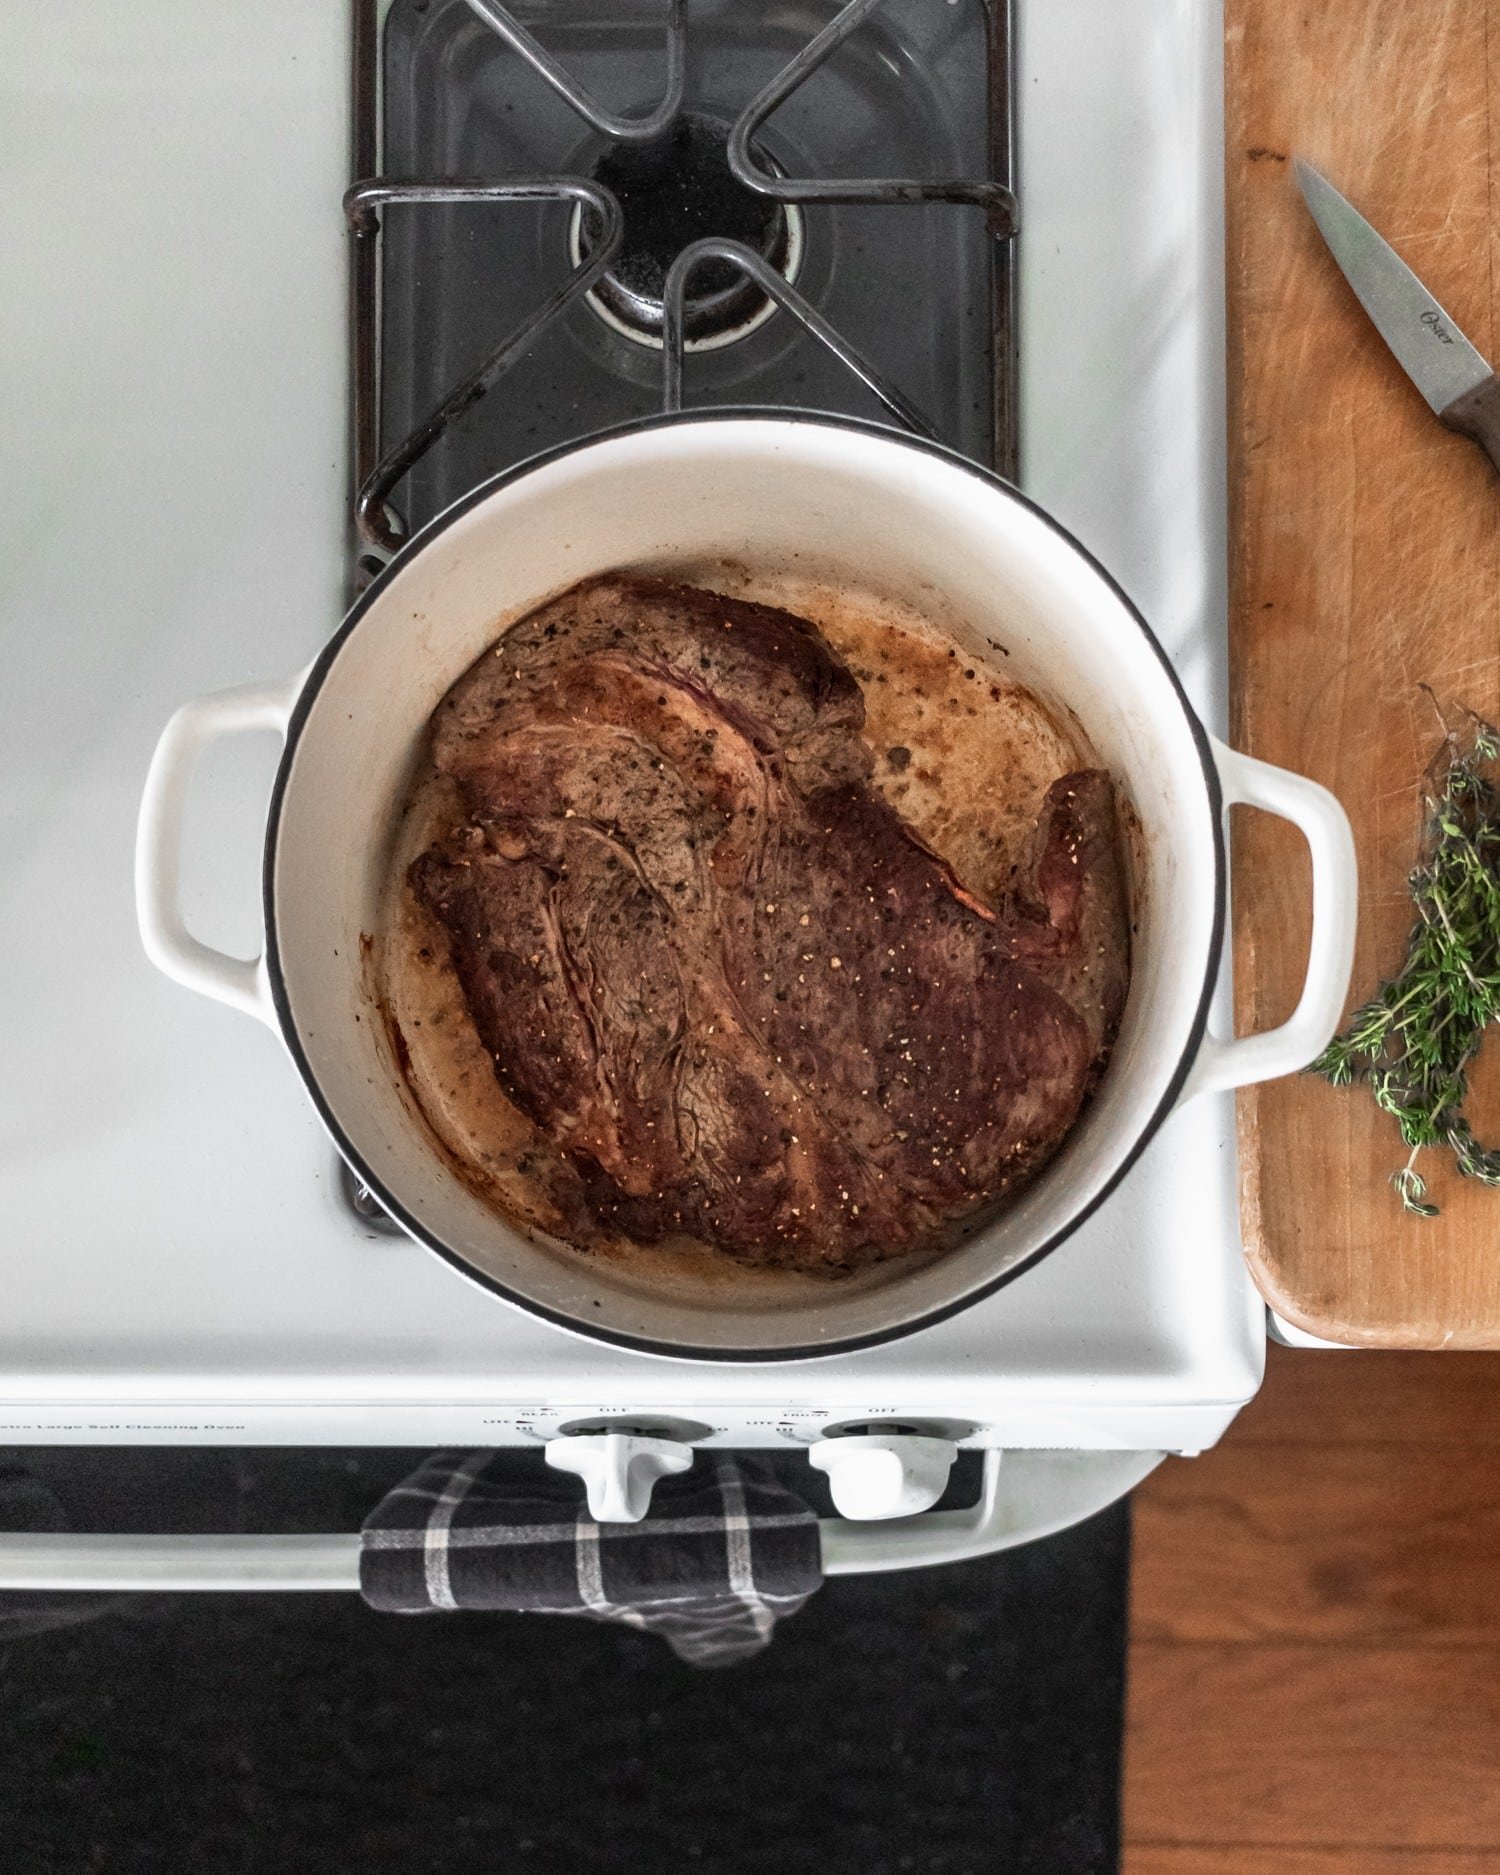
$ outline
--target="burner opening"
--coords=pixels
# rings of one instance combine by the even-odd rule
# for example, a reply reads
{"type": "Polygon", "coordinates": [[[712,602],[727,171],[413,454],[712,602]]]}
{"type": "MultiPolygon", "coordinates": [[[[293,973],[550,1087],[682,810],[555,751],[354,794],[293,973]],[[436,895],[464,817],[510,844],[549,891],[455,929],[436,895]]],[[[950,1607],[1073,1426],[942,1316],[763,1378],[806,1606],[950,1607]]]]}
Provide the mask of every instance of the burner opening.
{"type": "MultiPolygon", "coordinates": [[[[592,177],[615,194],[623,211],[624,241],[612,267],[589,294],[590,303],[606,322],[638,343],[660,346],[664,319],[663,298],[667,273],[678,254],[693,241],[712,236],[741,241],[791,281],[802,261],[801,211],[745,189],[732,175],[727,158],[728,123],[700,113],[684,113],[663,136],[645,145],[613,144],[592,164],[592,177]]],[[[760,324],[775,308],[766,295],[728,262],[712,260],[697,268],[688,284],[684,310],[685,339],[698,348],[732,342],[760,324]]],[[[586,257],[599,233],[597,218],[589,210],[575,210],[569,242],[575,264],[586,257]]],[[[784,173],[764,151],[757,150],[758,161],[774,173],[784,173]]]]}

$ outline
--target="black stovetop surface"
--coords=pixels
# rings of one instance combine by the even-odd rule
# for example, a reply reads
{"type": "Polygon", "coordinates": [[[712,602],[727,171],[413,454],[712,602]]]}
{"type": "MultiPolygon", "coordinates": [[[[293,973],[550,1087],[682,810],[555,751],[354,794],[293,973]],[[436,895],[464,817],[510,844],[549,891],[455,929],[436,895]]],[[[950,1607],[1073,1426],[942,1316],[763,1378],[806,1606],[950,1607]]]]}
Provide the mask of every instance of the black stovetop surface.
{"type": "MultiPolygon", "coordinates": [[[[1005,462],[1006,439],[996,440],[994,345],[1008,244],[992,239],[979,208],[943,203],[806,206],[798,290],[924,414],[938,437],[979,460],[1005,462]]],[[[996,22],[988,0],[927,0],[926,5],[879,6],[768,122],[759,144],[792,177],[991,176],[997,136],[990,98],[996,22]]],[[[384,211],[381,238],[380,448],[411,430],[570,271],[567,203],[398,205],[384,211]]],[[[378,57],[385,178],[487,178],[588,173],[607,143],[461,0],[394,0],[378,57]]],[[[486,477],[534,453],[661,407],[661,350],[619,335],[582,299],[575,302],[495,388],[466,411],[396,490],[393,501],[415,528],[486,477]]],[[[748,6],[741,0],[687,0],[685,108],[728,122],[828,24],[836,9],[815,0],[748,6]]],[[[741,340],[687,358],[684,403],[789,406],[878,418],[876,398],[786,314],[779,311],[741,340]]],[[[619,112],[644,112],[662,94],[665,20],[661,0],[522,0],[513,11],[591,94],[619,112]]]]}

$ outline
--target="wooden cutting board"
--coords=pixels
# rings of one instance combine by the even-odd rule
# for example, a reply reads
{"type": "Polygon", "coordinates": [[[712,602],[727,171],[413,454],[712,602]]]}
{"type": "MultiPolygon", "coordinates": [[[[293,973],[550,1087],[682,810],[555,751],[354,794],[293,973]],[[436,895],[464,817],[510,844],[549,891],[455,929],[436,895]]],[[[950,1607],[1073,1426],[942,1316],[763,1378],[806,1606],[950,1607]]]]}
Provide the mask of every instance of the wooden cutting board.
{"type": "MultiPolygon", "coordinates": [[[[1365,999],[1398,962],[1413,913],[1403,882],[1416,854],[1421,775],[1439,740],[1437,720],[1419,685],[1500,721],[1500,481],[1476,448],[1442,429],[1366,321],[1304,211],[1290,165],[1305,154],[1373,220],[1490,359],[1498,355],[1495,276],[1500,245],[1500,0],[1227,0],[1227,146],[1230,331],[1232,739],[1239,748],[1320,779],[1342,799],[1354,824],[1363,883],[1352,1001],[1365,999]]],[[[1403,1214],[1386,1178],[1406,1157],[1394,1126],[1367,1097],[1303,1075],[1243,1093],[1239,1110],[1244,1240],[1256,1280],[1279,1314],[1334,1341],[1401,1347],[1500,1347],[1500,1193],[1462,1180],[1434,1153],[1418,1163],[1443,1214],[1430,1223],[1403,1214]]],[[[1240,1031],[1281,1021],[1301,984],[1308,922],[1308,871],[1298,835],[1271,818],[1237,809],[1233,828],[1237,997],[1240,1031]]],[[[1500,1136],[1500,1038],[1477,1077],[1473,1119],[1484,1140],[1500,1136]]]]}

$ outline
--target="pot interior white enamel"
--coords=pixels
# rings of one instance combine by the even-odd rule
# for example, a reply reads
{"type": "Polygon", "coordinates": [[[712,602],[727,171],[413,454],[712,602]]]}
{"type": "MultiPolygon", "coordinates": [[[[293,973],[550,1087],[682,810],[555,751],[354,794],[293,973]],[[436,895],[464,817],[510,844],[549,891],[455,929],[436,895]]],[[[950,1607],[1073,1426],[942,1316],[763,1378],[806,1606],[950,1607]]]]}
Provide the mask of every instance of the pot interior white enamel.
{"type": "Polygon", "coordinates": [[[272,814],[267,859],[268,964],[284,1031],[306,1082],[341,1146],[411,1232],[517,1302],[582,1331],[679,1355],[756,1359],[830,1351],[914,1328],[983,1294],[1060,1240],[1116,1182],[1173,1098],[1197,1044],[1218,941],[1223,891],[1218,795],[1206,742],[1150,634],[1115,587],[1057,526],[999,482],[949,454],[854,424],[738,416],[643,426],[563,452],[490,485],[433,526],[368,593],[313,671],[296,710],[272,814]],[[527,1237],[510,1227],[455,1176],[415,1111],[372,1003],[367,937],[379,929],[395,830],[431,711],[452,682],[507,623],[583,577],[619,567],[692,575],[728,559],[769,580],[780,572],[855,583],[933,614],[982,653],[996,640],[1011,653],[1005,668],[1055,706],[1073,711],[1138,821],[1133,863],[1136,928],[1129,1004],[1111,1064],[1084,1116],[1044,1175],[1001,1217],[947,1256],[837,1281],[727,1269],[708,1281],[644,1277],[630,1266],[527,1237]]]}

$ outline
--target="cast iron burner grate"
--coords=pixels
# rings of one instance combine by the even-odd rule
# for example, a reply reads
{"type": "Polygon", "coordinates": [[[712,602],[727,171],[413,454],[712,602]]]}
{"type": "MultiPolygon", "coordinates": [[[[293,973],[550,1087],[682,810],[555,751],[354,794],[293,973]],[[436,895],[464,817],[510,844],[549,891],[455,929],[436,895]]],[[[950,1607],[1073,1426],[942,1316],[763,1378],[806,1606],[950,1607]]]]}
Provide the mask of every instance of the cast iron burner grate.
{"type": "MultiPolygon", "coordinates": [[[[364,547],[393,553],[428,514],[530,450],[543,425],[533,421],[500,458],[474,463],[469,415],[503,379],[521,379],[581,303],[619,354],[606,363],[621,392],[618,410],[581,412],[573,436],[641,412],[642,362],[656,352],[660,408],[681,407],[686,353],[737,349],[783,316],[802,338],[846,370],[887,418],[1015,473],[1013,298],[1009,0],[849,0],[830,16],[819,0],[769,14],[754,8],[753,37],[712,0],[694,0],[692,46],[683,0],[670,0],[654,26],[659,99],[646,114],[610,112],[519,14],[489,0],[407,0],[386,18],[380,0],[363,0],[356,13],[354,85],[356,175],[344,201],[353,247],[354,518],[364,547]],[[900,253],[899,238],[868,231],[863,209],[946,210],[952,204],[974,211],[987,235],[985,359],[953,364],[955,381],[988,373],[987,422],[938,418],[827,316],[841,279],[879,278],[880,242],[900,253]],[[450,211],[458,205],[563,204],[568,217],[548,283],[477,359],[423,407],[413,394],[429,364],[410,320],[398,345],[396,306],[433,289],[432,266],[475,267],[452,237],[452,223],[416,264],[382,257],[390,211],[450,211]],[[979,13],[984,39],[977,173],[928,177],[826,177],[800,168],[800,146],[778,149],[777,121],[846,45],[863,52],[860,82],[830,113],[847,143],[887,97],[933,94],[932,121],[961,114],[941,92],[945,74],[963,69],[951,17],[979,13]],[[407,118],[433,112],[429,79],[445,84],[463,67],[496,123],[550,124],[560,106],[590,134],[547,173],[409,180],[379,173],[381,139],[410,160],[420,145],[407,118]],[[688,93],[694,63],[753,79],[779,32],[805,40],[733,116],[688,93]],[[399,86],[382,69],[397,31],[405,64],[399,86]],[[880,9],[904,16],[875,43],[872,16],[880,9]],[[444,17],[442,57],[426,52],[444,17]],[[387,419],[398,394],[408,407],[397,425],[387,419]],[[453,465],[432,468],[446,441],[453,465]]],[[[958,289],[929,250],[912,264],[934,303],[925,316],[926,351],[941,360],[943,340],[967,315],[945,303],[958,289]]],[[[833,400],[799,350],[771,396],[718,396],[711,401],[825,409],[833,400]]],[[[582,22],[564,6],[530,0],[536,26],[563,42],[584,44],[582,22]]],[[[649,15],[613,3],[594,34],[651,26],[649,15]]],[[[611,74],[639,56],[636,40],[614,53],[601,36],[593,65],[611,74]]],[[[461,142],[444,117],[424,154],[446,161],[461,142]]],[[[914,323],[909,290],[884,315],[891,329],[914,323]]],[[[551,405],[567,409],[569,384],[559,371],[551,405]]],[[[508,222],[495,247],[518,253],[508,222]]]]}
{"type": "MultiPolygon", "coordinates": [[[[618,142],[608,145],[592,167],[592,179],[615,196],[623,218],[622,242],[613,261],[588,298],[611,327],[639,343],[661,345],[665,321],[666,285],[674,259],[697,239],[720,237],[747,247],[791,283],[796,281],[802,259],[804,220],[801,209],[749,189],[736,178],[727,155],[732,125],[717,117],[685,110],[668,130],[649,143],[618,142]]],[[[775,304],[743,269],[726,259],[713,259],[696,269],[683,297],[683,336],[688,345],[703,348],[737,342],[773,312],[775,304]]],[[[591,254],[604,232],[596,215],[578,207],[570,226],[570,258],[575,268],[591,254]]],[[[783,173],[766,152],[755,150],[756,160],[774,176],[783,173]]]]}

